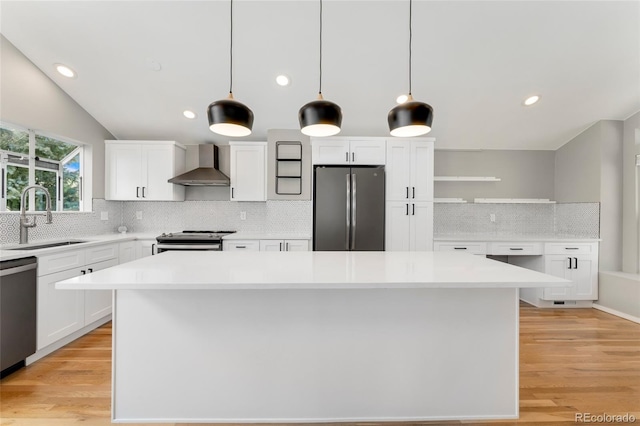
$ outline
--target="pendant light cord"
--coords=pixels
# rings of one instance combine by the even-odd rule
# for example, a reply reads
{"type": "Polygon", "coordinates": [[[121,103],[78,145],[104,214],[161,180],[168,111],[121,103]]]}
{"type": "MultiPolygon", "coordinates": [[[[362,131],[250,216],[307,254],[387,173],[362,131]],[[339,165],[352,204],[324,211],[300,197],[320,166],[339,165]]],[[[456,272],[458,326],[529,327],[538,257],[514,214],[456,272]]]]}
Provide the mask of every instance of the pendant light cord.
{"type": "Polygon", "coordinates": [[[322,93],[322,39],[323,17],[323,2],[324,1],[320,0],[320,5],[319,28],[319,95],[323,94],[322,93]]]}
{"type": "Polygon", "coordinates": [[[233,76],[233,0],[230,0],[230,70],[229,68],[230,76],[230,84],[229,93],[232,94],[233,76]]]}
{"type": "Polygon", "coordinates": [[[412,0],[410,0],[409,15],[409,93],[408,93],[411,97],[412,91],[412,0]]]}

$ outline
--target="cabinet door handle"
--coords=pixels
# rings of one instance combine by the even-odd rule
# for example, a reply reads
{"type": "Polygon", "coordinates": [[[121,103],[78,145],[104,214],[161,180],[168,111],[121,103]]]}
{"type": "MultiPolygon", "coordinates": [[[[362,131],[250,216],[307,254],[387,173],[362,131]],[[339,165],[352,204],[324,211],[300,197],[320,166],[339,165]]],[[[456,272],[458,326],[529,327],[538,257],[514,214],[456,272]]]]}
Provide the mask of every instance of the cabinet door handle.
{"type": "Polygon", "coordinates": [[[412,187],[412,198],[415,199],[415,187],[412,187]]]}
{"type": "Polygon", "coordinates": [[[345,152],[345,162],[348,163],[349,161],[349,153],[347,152],[345,152]]]}
{"type": "Polygon", "coordinates": [[[91,273],[93,272],[93,268],[88,268],[88,272],[91,273]]]}
{"type": "Polygon", "coordinates": [[[405,215],[409,215],[409,204],[406,204],[406,211],[405,215]]]}
{"type": "Polygon", "coordinates": [[[81,275],[85,275],[86,274],[86,270],[81,270],[80,273],[81,271],[81,275]]]}
{"type": "Polygon", "coordinates": [[[570,257],[568,257],[569,263],[569,265],[567,269],[572,269],[572,258],[570,257]]]}
{"type": "Polygon", "coordinates": [[[235,188],[231,187],[231,199],[235,198],[234,197],[234,189],[235,188]]]}
{"type": "Polygon", "coordinates": [[[145,198],[145,187],[142,187],[142,198],[145,198]]]}
{"type": "Polygon", "coordinates": [[[287,243],[289,242],[285,243],[286,247],[286,251],[289,251],[289,243],[287,243]]]}
{"type": "Polygon", "coordinates": [[[140,188],[141,187],[136,187],[136,197],[139,198],[140,198],[139,192],[140,188]]]}
{"type": "Polygon", "coordinates": [[[574,269],[578,269],[578,260],[575,256],[573,259],[574,259],[574,269]]]}
{"type": "Polygon", "coordinates": [[[407,185],[406,190],[406,197],[408,200],[409,196],[409,188],[407,185]]]}
{"type": "Polygon", "coordinates": [[[352,162],[355,162],[355,152],[352,152],[352,162]]]}
{"type": "Polygon", "coordinates": [[[153,255],[157,254],[156,253],[155,249],[156,245],[155,243],[152,243],[151,250],[151,254],[153,255]]]}
{"type": "Polygon", "coordinates": [[[565,247],[565,250],[579,250],[579,248],[577,247],[565,247]]]}
{"type": "Polygon", "coordinates": [[[415,215],[415,204],[412,204],[412,215],[415,215]]]}
{"type": "Polygon", "coordinates": [[[279,244],[279,250],[282,251],[283,247],[282,248],[283,243],[281,241],[279,244]]]}
{"type": "Polygon", "coordinates": [[[511,251],[521,251],[524,249],[522,248],[510,248],[511,251]]]}
{"type": "Polygon", "coordinates": [[[240,249],[244,249],[247,247],[243,245],[244,246],[238,246],[240,245],[236,246],[236,248],[240,249]]]}
{"type": "Polygon", "coordinates": [[[454,250],[467,250],[467,247],[454,247],[454,250]]]}

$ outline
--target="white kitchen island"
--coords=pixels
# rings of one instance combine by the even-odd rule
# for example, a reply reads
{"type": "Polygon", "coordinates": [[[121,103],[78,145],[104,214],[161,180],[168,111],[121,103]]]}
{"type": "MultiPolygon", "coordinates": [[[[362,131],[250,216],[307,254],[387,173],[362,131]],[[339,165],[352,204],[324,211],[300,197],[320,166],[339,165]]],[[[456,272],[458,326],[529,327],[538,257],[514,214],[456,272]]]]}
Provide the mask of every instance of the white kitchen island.
{"type": "Polygon", "coordinates": [[[518,418],[518,288],[570,286],[566,280],[476,256],[452,252],[187,252],[171,251],[58,283],[57,289],[114,289],[113,380],[112,410],[113,422],[249,422],[393,421],[518,418]]]}

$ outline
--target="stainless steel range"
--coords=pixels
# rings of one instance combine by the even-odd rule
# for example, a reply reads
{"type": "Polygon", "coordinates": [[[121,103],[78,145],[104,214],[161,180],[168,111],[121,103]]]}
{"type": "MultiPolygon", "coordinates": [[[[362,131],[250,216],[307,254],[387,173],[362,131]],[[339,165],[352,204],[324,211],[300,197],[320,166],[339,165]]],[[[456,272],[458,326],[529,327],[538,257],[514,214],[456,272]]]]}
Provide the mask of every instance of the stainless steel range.
{"type": "Polygon", "coordinates": [[[163,234],[157,237],[157,253],[172,250],[186,250],[191,251],[195,250],[204,251],[222,251],[222,237],[233,233],[236,231],[202,231],[184,230],[186,231],[175,233],[163,234]]]}

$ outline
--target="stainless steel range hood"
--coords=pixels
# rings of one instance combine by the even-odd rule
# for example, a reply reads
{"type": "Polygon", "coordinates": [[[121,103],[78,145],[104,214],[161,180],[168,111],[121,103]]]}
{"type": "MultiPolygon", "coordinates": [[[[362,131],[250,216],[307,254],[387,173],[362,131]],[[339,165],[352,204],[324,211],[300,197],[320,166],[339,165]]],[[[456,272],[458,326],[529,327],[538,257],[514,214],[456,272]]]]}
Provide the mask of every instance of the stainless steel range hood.
{"type": "Polygon", "coordinates": [[[218,160],[218,148],[212,144],[201,144],[199,147],[199,167],[168,180],[171,183],[187,186],[230,186],[230,179],[225,174],[218,170],[219,165],[218,160]]]}

